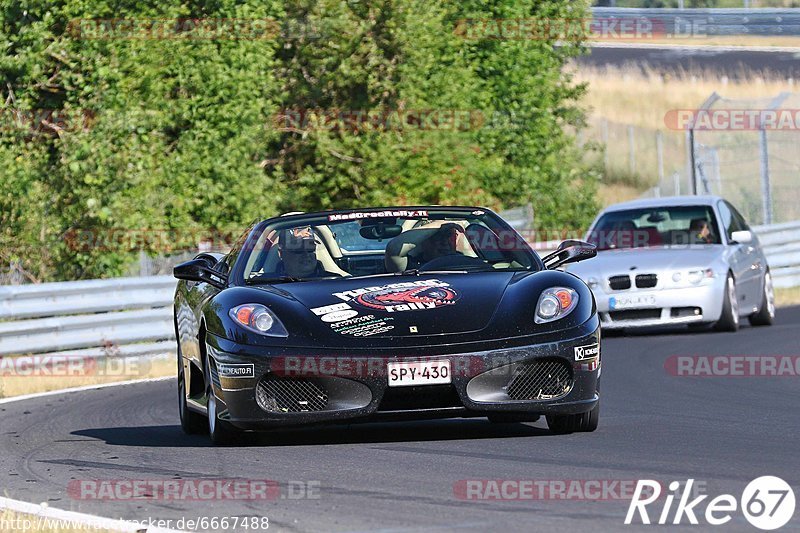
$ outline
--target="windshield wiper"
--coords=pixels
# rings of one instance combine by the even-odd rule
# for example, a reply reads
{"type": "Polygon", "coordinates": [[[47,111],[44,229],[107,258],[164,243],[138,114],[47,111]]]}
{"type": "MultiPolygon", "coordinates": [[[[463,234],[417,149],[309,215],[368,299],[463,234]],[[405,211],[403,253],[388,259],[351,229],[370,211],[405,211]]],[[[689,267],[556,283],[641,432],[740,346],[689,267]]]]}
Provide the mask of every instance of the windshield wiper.
{"type": "Polygon", "coordinates": [[[292,282],[296,282],[307,281],[305,279],[289,276],[279,276],[275,277],[271,277],[267,278],[257,277],[247,279],[246,282],[247,285],[267,284],[279,283],[292,282]]]}

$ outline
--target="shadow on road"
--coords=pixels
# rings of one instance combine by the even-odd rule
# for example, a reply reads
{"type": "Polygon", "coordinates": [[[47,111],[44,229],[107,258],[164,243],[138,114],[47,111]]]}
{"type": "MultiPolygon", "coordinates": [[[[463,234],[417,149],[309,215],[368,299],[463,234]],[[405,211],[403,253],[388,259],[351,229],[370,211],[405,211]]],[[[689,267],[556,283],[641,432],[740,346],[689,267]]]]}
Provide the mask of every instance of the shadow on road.
{"type": "MultiPolygon", "coordinates": [[[[364,443],[391,443],[433,441],[515,438],[552,435],[547,429],[524,423],[493,424],[484,419],[469,420],[449,419],[445,420],[389,423],[377,423],[314,427],[299,429],[282,429],[256,433],[252,432],[243,433],[239,446],[279,446],[334,445],[364,443]]],[[[184,435],[178,425],[96,428],[85,429],[72,432],[72,434],[101,440],[110,445],[145,447],[208,447],[212,445],[207,435],[184,435]]]]}

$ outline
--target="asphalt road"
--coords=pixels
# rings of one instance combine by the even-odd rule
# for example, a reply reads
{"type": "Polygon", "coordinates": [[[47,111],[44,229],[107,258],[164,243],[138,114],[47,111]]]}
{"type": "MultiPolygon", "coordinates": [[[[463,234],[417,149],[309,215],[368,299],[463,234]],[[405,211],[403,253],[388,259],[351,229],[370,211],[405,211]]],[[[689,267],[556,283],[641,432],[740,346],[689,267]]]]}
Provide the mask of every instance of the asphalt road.
{"type": "MultiPolygon", "coordinates": [[[[459,499],[453,492],[458,480],[632,480],[649,478],[667,482],[694,478],[713,496],[728,492],[738,498],[748,481],[763,475],[779,475],[791,484],[800,498],[800,463],[797,444],[800,440],[800,390],[798,377],[721,378],[671,376],[663,368],[670,355],[797,355],[800,308],[781,309],[775,327],[742,329],[739,333],[668,333],[606,338],[603,347],[603,408],[600,427],[594,434],[550,435],[544,423],[494,425],[483,419],[364,425],[277,433],[239,448],[212,448],[206,438],[183,436],[177,424],[176,387],[173,381],[127,386],[53,396],[0,406],[0,468],[7,497],[116,518],[137,519],[212,516],[267,516],[274,531],[404,531],[408,530],[619,531],[622,527],[629,500],[590,501],[576,500],[475,501],[459,499]],[[279,498],[269,501],[106,501],[74,499],[66,490],[71,479],[203,479],[207,478],[271,479],[279,482],[284,497],[288,481],[319,482],[318,499],[279,498]]],[[[738,513],[721,531],[757,531],[738,513]]],[[[785,529],[800,531],[800,509],[785,529]]],[[[660,503],[650,516],[655,520],[662,509],[660,503]]],[[[708,525],[685,529],[708,530],[708,525]]]]}
{"type": "Polygon", "coordinates": [[[611,66],[616,67],[631,66],[645,71],[649,69],[664,72],[687,71],[691,73],[701,71],[725,75],[732,79],[750,78],[753,71],[797,79],[800,74],[800,54],[788,52],[710,49],[658,48],[641,47],[609,48],[593,47],[589,55],[578,58],[577,63],[582,66],[603,67],[611,66]]]}

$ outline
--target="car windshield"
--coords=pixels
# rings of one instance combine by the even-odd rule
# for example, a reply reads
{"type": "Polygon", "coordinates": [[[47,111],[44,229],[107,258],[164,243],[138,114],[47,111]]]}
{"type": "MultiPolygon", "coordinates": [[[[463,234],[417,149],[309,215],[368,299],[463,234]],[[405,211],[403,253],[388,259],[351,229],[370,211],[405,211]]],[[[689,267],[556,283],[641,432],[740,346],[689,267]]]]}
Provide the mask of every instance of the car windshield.
{"type": "Polygon", "coordinates": [[[239,260],[243,262],[242,278],[247,283],[266,283],[361,276],[374,276],[432,271],[451,271],[456,272],[538,270],[540,264],[529,247],[516,232],[510,229],[494,214],[478,209],[473,211],[433,208],[425,210],[375,210],[288,217],[284,220],[278,218],[264,224],[254,244],[243,251],[239,260]]]}
{"type": "Polygon", "coordinates": [[[720,244],[720,236],[713,210],[710,206],[676,206],[674,207],[658,207],[617,211],[610,212],[602,216],[589,233],[588,240],[602,250],[625,248],[643,248],[664,246],[720,244]]]}

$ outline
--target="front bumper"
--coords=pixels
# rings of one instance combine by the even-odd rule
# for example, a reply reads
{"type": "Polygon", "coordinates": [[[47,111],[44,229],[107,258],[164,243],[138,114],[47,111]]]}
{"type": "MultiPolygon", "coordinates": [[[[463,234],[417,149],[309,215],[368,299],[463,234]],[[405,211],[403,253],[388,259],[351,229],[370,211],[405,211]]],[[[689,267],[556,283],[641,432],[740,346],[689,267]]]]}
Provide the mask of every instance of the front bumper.
{"type": "Polygon", "coordinates": [[[709,283],[691,287],[673,288],[631,289],[616,291],[607,290],[601,287],[592,288],[596,300],[598,312],[603,329],[613,329],[666,326],[714,322],[721,317],[725,278],[715,278],[709,283]]]}
{"type": "Polygon", "coordinates": [[[486,416],[497,412],[534,417],[545,414],[575,414],[590,411],[599,400],[600,356],[600,331],[595,319],[560,336],[560,340],[480,351],[436,354],[437,347],[428,348],[429,354],[404,356],[385,350],[377,354],[345,354],[328,349],[317,350],[309,357],[308,350],[284,349],[279,352],[264,353],[262,348],[239,345],[209,334],[207,344],[212,361],[211,375],[218,401],[220,418],[242,429],[264,429],[272,427],[342,422],[364,422],[388,419],[409,419],[486,416]],[[451,383],[445,384],[392,387],[388,385],[387,363],[419,361],[450,361],[451,383]],[[279,386],[284,393],[276,402],[274,390],[279,386]],[[286,405],[287,397],[293,402],[286,405]]]}

